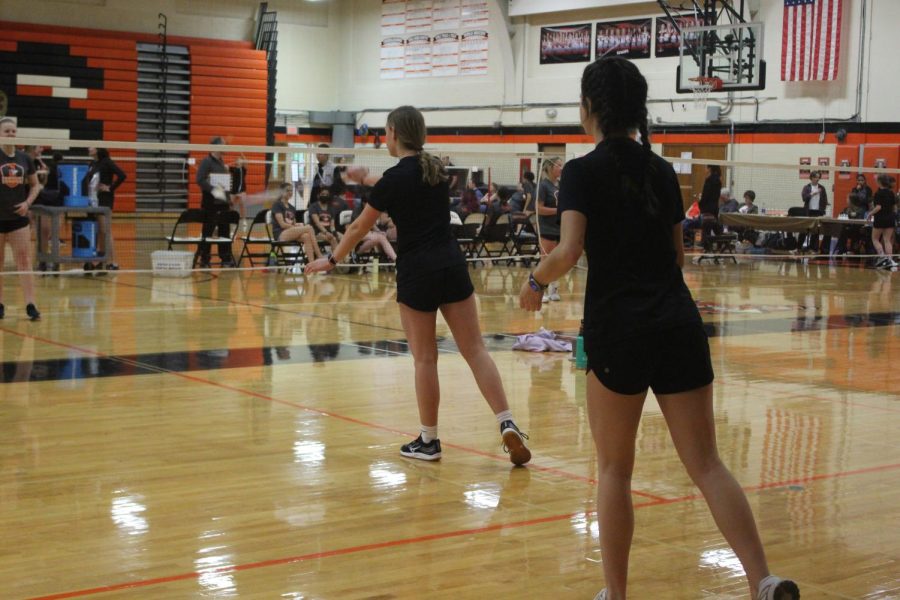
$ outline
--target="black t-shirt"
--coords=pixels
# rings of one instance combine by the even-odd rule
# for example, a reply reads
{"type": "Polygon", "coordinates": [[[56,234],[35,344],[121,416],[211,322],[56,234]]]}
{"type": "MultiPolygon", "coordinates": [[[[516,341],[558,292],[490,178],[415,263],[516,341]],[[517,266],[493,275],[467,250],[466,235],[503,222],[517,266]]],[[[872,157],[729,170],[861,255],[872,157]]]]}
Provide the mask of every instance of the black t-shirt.
{"type": "Polygon", "coordinates": [[[311,202],[308,208],[310,218],[310,222],[316,230],[316,233],[333,232],[335,229],[335,224],[336,220],[334,211],[329,203],[323,207],[319,202],[311,202]],[[318,215],[320,226],[316,227],[315,221],[312,217],[318,215]]]}
{"type": "Polygon", "coordinates": [[[889,228],[894,226],[895,220],[895,214],[896,198],[892,190],[881,188],[875,193],[873,200],[873,205],[882,207],[875,215],[873,219],[873,226],[877,228],[889,228]]]}
{"type": "Polygon", "coordinates": [[[654,331],[701,323],[701,318],[677,264],[673,238],[673,227],[684,219],[684,213],[678,180],[670,164],[631,139],[615,138],[601,142],[591,153],[567,163],[562,174],[559,196],[559,213],[574,209],[587,217],[585,244],[589,265],[584,310],[585,334],[607,343],[654,331]],[[648,208],[637,198],[627,196],[622,192],[622,175],[627,175],[643,189],[648,183],[656,199],[652,208],[648,208]]]}
{"type": "Polygon", "coordinates": [[[21,218],[15,211],[15,206],[27,200],[30,187],[28,178],[35,173],[34,163],[31,157],[20,151],[15,151],[13,156],[10,156],[0,149],[0,220],[15,220],[21,218]]]}
{"type": "Polygon", "coordinates": [[[719,200],[722,186],[720,178],[715,173],[705,179],[701,195],[698,206],[702,214],[710,214],[716,216],[719,214],[719,200]]]}
{"type": "Polygon", "coordinates": [[[418,275],[465,263],[465,259],[451,233],[449,218],[449,190],[447,182],[441,182],[434,186],[430,186],[422,180],[423,173],[416,156],[402,158],[394,167],[387,170],[372,190],[369,202],[373,208],[388,213],[397,227],[398,245],[398,282],[414,279],[418,275]]]}
{"type": "Polygon", "coordinates": [[[284,221],[287,226],[290,226],[296,223],[295,211],[293,207],[285,204],[279,200],[273,204],[271,211],[273,238],[277,241],[279,238],[281,233],[284,229],[280,226],[276,217],[277,214],[281,214],[284,221]]]}

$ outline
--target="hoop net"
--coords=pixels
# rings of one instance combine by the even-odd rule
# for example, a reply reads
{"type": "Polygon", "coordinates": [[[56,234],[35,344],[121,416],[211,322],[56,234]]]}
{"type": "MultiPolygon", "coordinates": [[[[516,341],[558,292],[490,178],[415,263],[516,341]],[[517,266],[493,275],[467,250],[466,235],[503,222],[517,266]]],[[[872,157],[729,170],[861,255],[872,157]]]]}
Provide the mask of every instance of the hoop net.
{"type": "Polygon", "coordinates": [[[723,86],[723,81],[717,77],[693,77],[689,79],[693,84],[692,90],[694,97],[694,108],[703,108],[707,107],[709,94],[713,91],[720,91],[723,86]]]}

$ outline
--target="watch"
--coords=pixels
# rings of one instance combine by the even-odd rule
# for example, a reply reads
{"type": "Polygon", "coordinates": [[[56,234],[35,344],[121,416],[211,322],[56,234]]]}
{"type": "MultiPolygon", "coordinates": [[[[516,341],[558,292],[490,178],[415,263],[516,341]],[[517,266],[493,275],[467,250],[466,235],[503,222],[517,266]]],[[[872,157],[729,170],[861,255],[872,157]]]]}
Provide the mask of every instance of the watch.
{"type": "Polygon", "coordinates": [[[528,280],[529,285],[533,291],[538,292],[543,292],[549,286],[540,284],[534,277],[533,273],[530,273],[528,280]]]}
{"type": "Polygon", "coordinates": [[[334,266],[337,266],[338,262],[337,261],[334,257],[333,253],[328,253],[326,257],[330,264],[334,266]]]}

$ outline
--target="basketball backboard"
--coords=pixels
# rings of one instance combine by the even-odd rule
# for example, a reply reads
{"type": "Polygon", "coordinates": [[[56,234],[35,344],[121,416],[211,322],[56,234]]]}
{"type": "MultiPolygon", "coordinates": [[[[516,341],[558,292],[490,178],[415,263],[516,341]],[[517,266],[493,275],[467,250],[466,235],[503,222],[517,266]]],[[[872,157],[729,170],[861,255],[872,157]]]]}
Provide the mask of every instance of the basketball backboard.
{"type": "Polygon", "coordinates": [[[763,23],[732,23],[727,24],[687,27],[681,30],[679,64],[677,71],[676,89],[678,93],[692,93],[697,84],[698,78],[719,78],[722,86],[717,85],[713,91],[721,92],[747,90],[760,90],[765,88],[765,61],[761,59],[763,48],[763,23]]]}

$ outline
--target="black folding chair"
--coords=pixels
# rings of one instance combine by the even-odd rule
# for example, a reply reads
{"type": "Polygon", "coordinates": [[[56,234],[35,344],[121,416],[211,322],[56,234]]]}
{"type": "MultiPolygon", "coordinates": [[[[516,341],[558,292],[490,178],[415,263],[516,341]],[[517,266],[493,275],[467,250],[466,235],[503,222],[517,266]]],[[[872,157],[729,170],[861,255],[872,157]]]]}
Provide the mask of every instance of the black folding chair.
{"type": "Polygon", "coordinates": [[[247,232],[240,237],[243,247],[237,262],[240,267],[245,257],[248,259],[251,267],[256,266],[256,262],[260,262],[264,265],[268,263],[269,259],[274,251],[272,236],[268,221],[269,209],[263,209],[256,214],[247,232]]]}
{"type": "Polygon", "coordinates": [[[187,209],[180,214],[170,234],[164,238],[168,243],[167,250],[172,250],[180,246],[195,246],[192,267],[195,267],[199,259],[199,254],[202,244],[206,241],[202,233],[202,228],[208,217],[207,211],[200,209],[187,209]]]}

